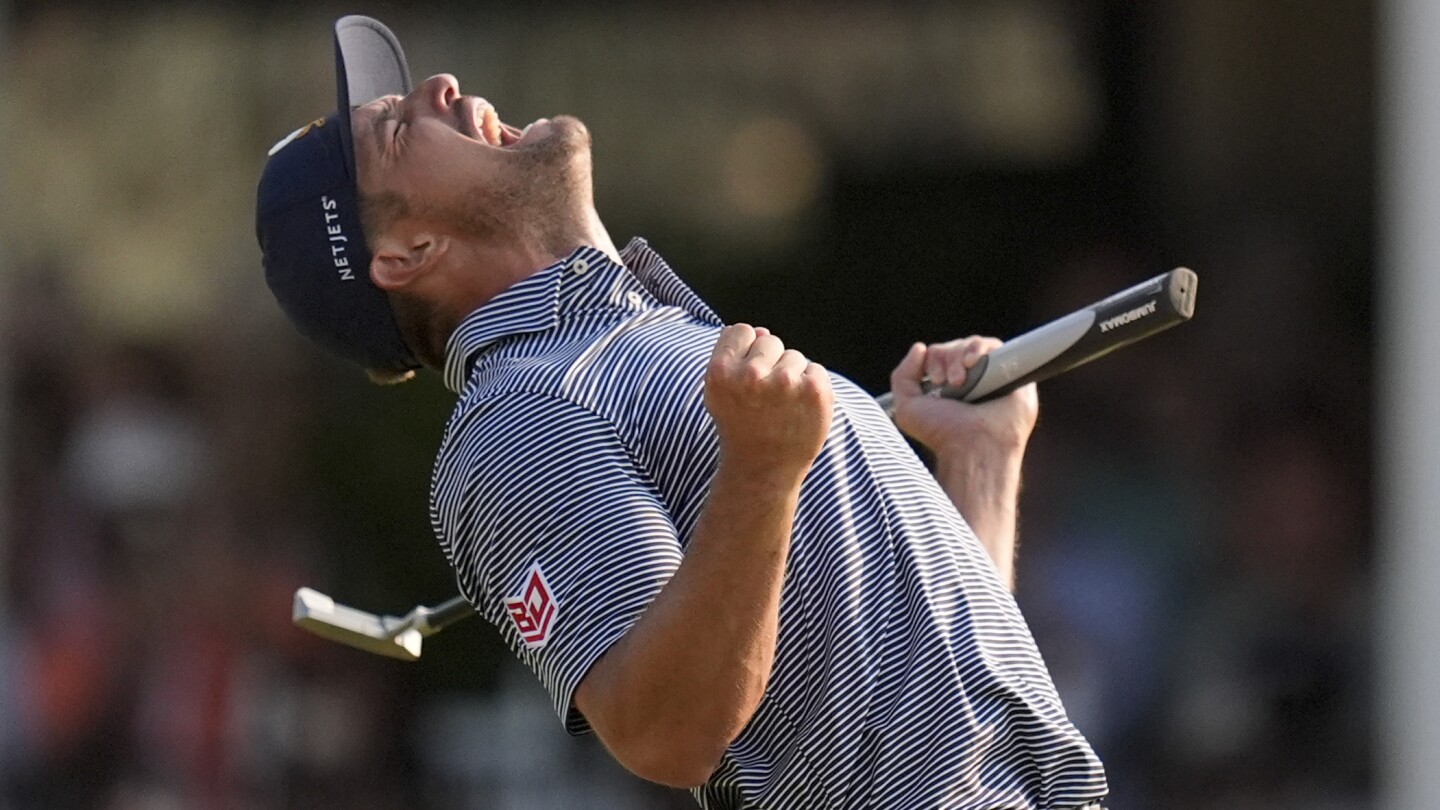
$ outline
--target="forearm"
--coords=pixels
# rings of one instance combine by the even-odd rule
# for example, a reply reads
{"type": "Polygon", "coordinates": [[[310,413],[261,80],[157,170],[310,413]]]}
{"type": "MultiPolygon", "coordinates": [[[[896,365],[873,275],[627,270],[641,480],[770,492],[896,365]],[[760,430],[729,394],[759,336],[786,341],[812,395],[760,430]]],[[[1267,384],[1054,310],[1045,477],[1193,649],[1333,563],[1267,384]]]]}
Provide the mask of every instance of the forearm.
{"type": "Polygon", "coordinates": [[[961,385],[981,356],[1002,344],[997,339],[974,336],[942,344],[914,344],[890,377],[896,400],[896,424],[936,454],[936,478],[989,553],[1003,583],[1013,590],[1017,527],[1017,506],[1022,456],[1038,417],[1039,398],[1034,383],[1019,388],[1002,397],[978,404],[964,404],[925,395],[921,384],[924,379],[939,385],[961,385]]]}
{"type": "Polygon", "coordinates": [[[765,476],[722,461],[683,563],[633,628],[590,670],[577,697],[580,707],[617,759],[642,777],[682,787],[702,783],[756,710],[767,685],[775,653],[780,597],[801,478],[790,474],[766,480],[765,476]]]}
{"type": "Polygon", "coordinates": [[[1017,449],[978,445],[949,449],[937,455],[935,474],[940,484],[986,549],[1006,587],[1013,590],[1015,579],[1014,569],[1017,544],[1017,521],[1023,447],[1017,449]]]}

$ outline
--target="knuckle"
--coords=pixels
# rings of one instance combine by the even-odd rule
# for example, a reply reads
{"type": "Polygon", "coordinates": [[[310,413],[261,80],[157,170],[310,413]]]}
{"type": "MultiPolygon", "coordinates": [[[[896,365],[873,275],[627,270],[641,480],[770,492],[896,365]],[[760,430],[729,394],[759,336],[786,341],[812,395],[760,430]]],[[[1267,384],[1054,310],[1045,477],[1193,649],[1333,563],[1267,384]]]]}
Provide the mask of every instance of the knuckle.
{"type": "Polygon", "coordinates": [[[754,330],[750,325],[742,323],[738,323],[725,328],[725,335],[730,338],[739,342],[744,345],[747,345],[755,340],[755,334],[754,330]]]}
{"type": "Polygon", "coordinates": [[[747,385],[753,386],[758,384],[765,379],[767,370],[762,362],[752,360],[745,363],[739,368],[736,375],[739,381],[747,385]]]}

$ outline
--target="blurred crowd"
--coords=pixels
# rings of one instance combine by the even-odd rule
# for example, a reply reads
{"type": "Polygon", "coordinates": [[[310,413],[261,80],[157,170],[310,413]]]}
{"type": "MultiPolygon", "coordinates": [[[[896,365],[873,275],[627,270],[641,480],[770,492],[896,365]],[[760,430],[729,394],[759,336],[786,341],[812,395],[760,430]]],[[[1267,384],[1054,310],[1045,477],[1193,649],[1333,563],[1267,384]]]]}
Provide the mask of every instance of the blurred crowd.
{"type": "MultiPolygon", "coordinates": [[[[1367,349],[1339,324],[1354,292],[1326,281],[1325,264],[1295,238],[1271,234],[1241,246],[1201,271],[1196,321],[1042,387],[1042,417],[1027,465],[1029,477],[1022,503],[1019,597],[1070,711],[1108,763],[1117,809],[1367,808],[1373,806],[1373,656],[1367,349]],[[1282,289],[1289,298],[1283,306],[1259,308],[1282,289]]],[[[1086,257],[1060,274],[1099,293],[1121,287],[1114,271],[1129,266],[1129,278],[1143,278],[1143,266],[1086,257]]]]}
{"type": "MultiPolygon", "coordinates": [[[[325,400],[313,356],[251,330],[235,311],[217,328],[165,341],[104,339],[91,328],[53,265],[19,272],[4,297],[4,349],[10,368],[3,609],[0,613],[0,808],[343,807],[516,808],[690,806],[686,795],[644,786],[620,772],[594,743],[567,740],[530,675],[508,662],[490,682],[446,689],[416,679],[415,668],[309,638],[286,621],[293,589],[328,577],[326,560],[346,552],[336,524],[314,498],[315,419],[325,400]]],[[[1359,359],[1321,316],[1266,323],[1262,334],[1226,309],[1266,298],[1269,285],[1287,283],[1320,314],[1335,304],[1297,244],[1249,246],[1267,273],[1246,273],[1241,257],[1219,278],[1203,275],[1196,322],[1044,387],[1041,425],[1032,444],[1023,509],[1019,597],[1072,714],[1110,765],[1115,808],[1362,808],[1370,793],[1369,505],[1363,385],[1321,384],[1359,359]],[[1290,354],[1256,342],[1281,335],[1290,354]]],[[[1038,318],[1099,297],[1146,272],[1116,251],[1078,257],[1056,277],[1068,280],[1033,303],[1038,318]]],[[[463,639],[462,667],[506,653],[463,639]]]]}
{"type": "Polygon", "coordinates": [[[307,415],[303,395],[278,378],[284,368],[262,368],[230,328],[188,336],[185,342],[114,341],[99,338],[69,295],[60,267],[40,267],[17,274],[4,299],[5,350],[11,376],[4,564],[6,599],[0,620],[0,807],[93,807],[388,806],[402,783],[393,778],[400,740],[389,738],[381,708],[393,686],[294,633],[285,610],[293,588],[303,581],[316,525],[293,494],[297,481],[288,450],[307,415]],[[270,390],[262,409],[253,398],[254,385],[270,390]]]}

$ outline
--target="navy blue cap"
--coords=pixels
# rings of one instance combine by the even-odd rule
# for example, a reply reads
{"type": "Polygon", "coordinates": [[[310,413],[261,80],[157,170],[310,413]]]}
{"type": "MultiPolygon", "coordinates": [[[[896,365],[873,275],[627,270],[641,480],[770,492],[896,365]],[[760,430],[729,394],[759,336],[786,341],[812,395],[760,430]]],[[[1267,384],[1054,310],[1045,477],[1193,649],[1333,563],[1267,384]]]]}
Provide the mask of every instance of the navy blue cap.
{"type": "Polygon", "coordinates": [[[403,340],[386,292],[373,285],[369,273],[371,258],[362,227],[350,115],[351,109],[387,95],[407,95],[412,88],[408,66],[398,41],[385,25],[365,16],[347,16],[335,23],[338,110],[293,132],[272,148],[258,185],[256,223],[266,280],[278,303],[301,333],[328,350],[371,370],[400,372],[420,366],[403,340]]]}

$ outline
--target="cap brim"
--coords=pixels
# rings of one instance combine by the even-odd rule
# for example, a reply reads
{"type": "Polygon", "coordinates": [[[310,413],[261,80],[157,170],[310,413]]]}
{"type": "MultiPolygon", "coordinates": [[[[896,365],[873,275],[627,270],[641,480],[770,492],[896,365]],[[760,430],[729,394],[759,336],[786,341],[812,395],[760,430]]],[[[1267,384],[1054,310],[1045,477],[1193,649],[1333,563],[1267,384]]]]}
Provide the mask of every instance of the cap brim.
{"type": "Polygon", "coordinates": [[[339,18],[334,27],[336,60],[338,107],[340,120],[342,145],[348,165],[353,169],[355,160],[350,114],[352,109],[388,95],[408,95],[412,89],[411,76],[402,47],[393,33],[383,24],[371,17],[351,15],[339,18]]]}

